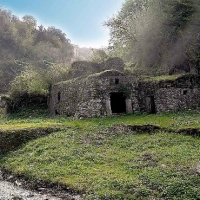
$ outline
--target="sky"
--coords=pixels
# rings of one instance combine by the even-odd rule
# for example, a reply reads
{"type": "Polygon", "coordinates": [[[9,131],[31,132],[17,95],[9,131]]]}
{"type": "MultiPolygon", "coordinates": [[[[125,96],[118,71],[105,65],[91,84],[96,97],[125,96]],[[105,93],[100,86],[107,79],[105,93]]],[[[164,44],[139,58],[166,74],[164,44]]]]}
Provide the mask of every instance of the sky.
{"type": "Polygon", "coordinates": [[[125,0],[0,0],[0,6],[11,11],[15,15],[21,17],[27,14],[32,16],[39,22],[38,25],[43,25],[46,27],[50,26],[54,26],[60,29],[65,33],[72,43],[80,46],[81,47],[86,47],[99,48],[104,47],[108,45],[109,35],[109,29],[103,25],[103,23],[117,13],[120,9],[122,5],[125,0]]]}

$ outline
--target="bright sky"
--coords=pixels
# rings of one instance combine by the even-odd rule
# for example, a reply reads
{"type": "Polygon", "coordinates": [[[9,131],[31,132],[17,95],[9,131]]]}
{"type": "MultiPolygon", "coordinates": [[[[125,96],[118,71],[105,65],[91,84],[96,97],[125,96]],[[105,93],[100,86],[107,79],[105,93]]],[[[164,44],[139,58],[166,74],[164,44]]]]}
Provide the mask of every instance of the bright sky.
{"type": "Polygon", "coordinates": [[[108,44],[109,34],[108,28],[104,27],[103,24],[104,22],[115,14],[120,10],[122,3],[126,0],[0,0],[0,5],[4,8],[9,9],[15,15],[21,17],[26,14],[31,15],[35,17],[39,23],[45,26],[54,26],[60,29],[67,34],[67,36],[73,44],[76,44],[82,47],[90,47],[97,48],[105,46],[108,44]]]}

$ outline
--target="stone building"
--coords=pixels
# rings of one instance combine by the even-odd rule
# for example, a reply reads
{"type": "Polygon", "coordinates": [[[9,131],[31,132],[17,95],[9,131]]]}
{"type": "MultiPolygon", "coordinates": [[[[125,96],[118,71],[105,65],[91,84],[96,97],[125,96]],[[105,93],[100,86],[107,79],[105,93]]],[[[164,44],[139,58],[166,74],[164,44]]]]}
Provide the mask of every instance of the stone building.
{"type": "Polygon", "coordinates": [[[76,78],[82,76],[88,76],[92,74],[101,72],[107,70],[113,69],[121,71],[124,71],[125,64],[124,63],[120,58],[116,57],[112,58],[110,58],[105,61],[100,63],[85,61],[77,61],[73,63],[72,62],[71,69],[69,72],[68,77],[70,79],[76,78]]]}
{"type": "Polygon", "coordinates": [[[140,110],[152,113],[161,112],[171,111],[175,111],[191,109],[200,109],[200,76],[198,75],[187,74],[182,76],[181,76],[173,80],[165,80],[154,82],[150,81],[144,82],[146,81],[140,81],[139,85],[140,101],[140,110]]]}
{"type": "Polygon", "coordinates": [[[77,118],[84,117],[109,116],[109,115],[126,113],[143,112],[154,113],[166,111],[176,111],[186,109],[200,109],[200,77],[195,75],[185,75],[173,80],[151,81],[139,79],[125,74],[117,70],[107,70],[102,72],[91,75],[85,78],[81,78],[81,77],[64,82],[58,83],[52,86],[50,94],[50,110],[52,115],[56,115],[56,114],[68,116],[73,116],[77,118]]]}
{"type": "Polygon", "coordinates": [[[51,114],[59,114],[68,116],[83,117],[101,116],[102,115],[106,116],[115,113],[131,113],[135,110],[138,110],[138,105],[137,101],[136,96],[133,95],[134,91],[133,91],[137,86],[138,82],[133,80],[132,76],[127,76],[123,73],[116,70],[108,70],[103,72],[88,76],[87,78],[80,78],[59,83],[51,87],[50,106],[51,114]]]}

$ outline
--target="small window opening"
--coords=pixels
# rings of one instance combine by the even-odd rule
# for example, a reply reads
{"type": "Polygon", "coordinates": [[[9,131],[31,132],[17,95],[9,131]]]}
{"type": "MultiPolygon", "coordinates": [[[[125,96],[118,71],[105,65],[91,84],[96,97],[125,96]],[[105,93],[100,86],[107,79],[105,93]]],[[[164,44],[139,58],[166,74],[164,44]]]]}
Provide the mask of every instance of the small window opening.
{"type": "Polygon", "coordinates": [[[61,98],[61,92],[58,92],[58,102],[60,102],[61,98]]]}
{"type": "Polygon", "coordinates": [[[186,90],[184,90],[183,93],[183,95],[187,95],[188,91],[186,90]]]}
{"type": "Polygon", "coordinates": [[[55,111],[55,115],[59,115],[59,113],[56,109],[55,111]]]}
{"type": "Polygon", "coordinates": [[[117,77],[115,80],[115,84],[119,84],[119,79],[117,77]]]}

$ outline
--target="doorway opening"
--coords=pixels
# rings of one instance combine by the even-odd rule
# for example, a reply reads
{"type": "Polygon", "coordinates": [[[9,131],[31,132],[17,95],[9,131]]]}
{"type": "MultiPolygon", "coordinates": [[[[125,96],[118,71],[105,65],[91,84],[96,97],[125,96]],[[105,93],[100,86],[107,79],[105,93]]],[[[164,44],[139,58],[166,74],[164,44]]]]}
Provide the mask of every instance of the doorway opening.
{"type": "Polygon", "coordinates": [[[154,96],[150,96],[146,98],[146,102],[147,112],[150,114],[155,114],[156,112],[155,101],[154,96]]]}
{"type": "Polygon", "coordinates": [[[111,93],[110,95],[111,107],[112,113],[115,114],[126,113],[126,96],[125,98],[123,93],[111,93]]]}
{"type": "Polygon", "coordinates": [[[61,92],[58,92],[58,96],[57,97],[59,103],[61,99],[61,92]]]}

